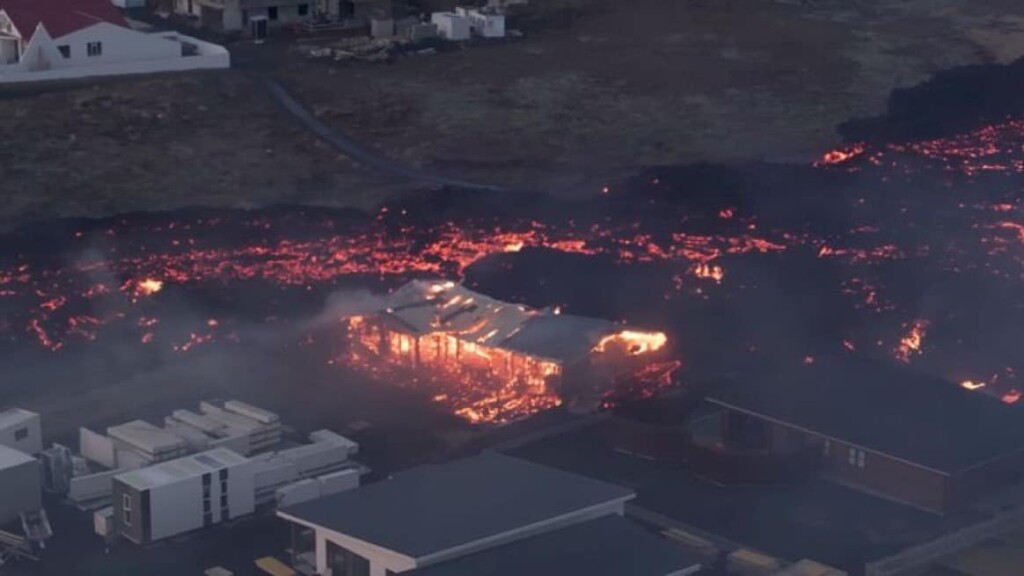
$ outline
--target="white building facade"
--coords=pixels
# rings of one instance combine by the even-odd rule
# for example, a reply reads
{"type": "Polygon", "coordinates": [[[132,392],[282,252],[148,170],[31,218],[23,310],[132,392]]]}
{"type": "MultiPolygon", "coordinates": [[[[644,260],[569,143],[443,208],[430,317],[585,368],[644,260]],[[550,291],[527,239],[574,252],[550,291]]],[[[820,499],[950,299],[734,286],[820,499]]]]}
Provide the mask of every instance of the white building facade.
{"type": "Polygon", "coordinates": [[[173,32],[147,33],[132,29],[117,9],[107,0],[0,0],[0,84],[103,76],[203,69],[226,68],[230,66],[230,55],[223,47],[173,32]]]}
{"type": "Polygon", "coordinates": [[[138,544],[145,544],[251,514],[255,511],[253,467],[249,459],[223,448],[213,450],[115,476],[113,480],[113,525],[117,534],[138,544]]]}

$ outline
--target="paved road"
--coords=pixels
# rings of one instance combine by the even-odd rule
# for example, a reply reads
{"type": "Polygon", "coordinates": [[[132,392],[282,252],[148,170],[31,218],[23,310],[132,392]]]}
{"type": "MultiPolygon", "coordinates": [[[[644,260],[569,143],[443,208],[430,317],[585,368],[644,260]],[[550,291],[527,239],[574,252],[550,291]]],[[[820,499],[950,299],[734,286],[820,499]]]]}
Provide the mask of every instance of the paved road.
{"type": "Polygon", "coordinates": [[[371,152],[343,133],[324,124],[300,103],[278,82],[264,75],[262,79],[270,94],[284,109],[309,130],[354,161],[366,167],[395,178],[422,184],[452,188],[500,192],[511,191],[505,188],[453,179],[438,175],[392,160],[371,152]]]}

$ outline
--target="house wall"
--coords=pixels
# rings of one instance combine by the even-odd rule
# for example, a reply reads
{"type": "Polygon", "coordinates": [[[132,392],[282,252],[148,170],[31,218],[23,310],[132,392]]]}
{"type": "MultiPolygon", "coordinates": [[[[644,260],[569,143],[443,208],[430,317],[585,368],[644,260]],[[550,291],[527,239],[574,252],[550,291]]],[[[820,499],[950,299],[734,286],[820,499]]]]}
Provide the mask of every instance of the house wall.
{"type": "Polygon", "coordinates": [[[116,533],[138,544],[143,544],[149,542],[149,510],[148,501],[149,495],[130,486],[125,483],[115,479],[112,483],[112,489],[113,525],[116,533]],[[126,498],[131,511],[131,517],[127,523],[124,512],[126,498]]]}
{"type": "MultiPolygon", "coordinates": [[[[203,492],[201,477],[196,476],[184,479],[178,482],[160,485],[150,489],[150,523],[151,527],[150,540],[154,541],[203,527],[203,492]]],[[[217,481],[213,478],[212,483],[211,499],[212,507],[216,514],[218,495],[217,481]]]]}
{"type": "Polygon", "coordinates": [[[6,37],[0,36],[0,66],[16,63],[19,58],[20,50],[19,46],[20,42],[18,39],[11,37],[6,37]]]}
{"type": "MultiPolygon", "coordinates": [[[[174,56],[162,59],[129,60],[110,62],[95,62],[91,65],[36,69],[22,65],[0,66],[0,84],[49,81],[90,77],[142,74],[208,69],[224,69],[230,67],[230,56],[227,50],[220,46],[170,32],[156,34],[177,49],[174,56]],[[180,44],[166,38],[177,38],[188,42],[199,47],[199,55],[184,57],[180,55],[180,44]]],[[[39,47],[49,54],[49,61],[63,60],[57,52],[54,44],[46,37],[46,49],[39,47]]]]}
{"type": "Polygon", "coordinates": [[[36,459],[12,466],[0,470],[0,525],[16,520],[20,513],[38,510],[42,506],[41,499],[41,491],[42,473],[40,464],[36,459]]]}
{"type": "Polygon", "coordinates": [[[940,473],[906,463],[883,454],[867,451],[848,443],[834,440],[776,423],[769,423],[771,449],[776,452],[789,452],[798,447],[817,446],[823,455],[823,472],[826,476],[845,484],[920,508],[943,514],[947,507],[947,476],[940,473]]]}
{"type": "Polygon", "coordinates": [[[107,23],[100,23],[53,40],[56,46],[69,46],[70,56],[54,67],[94,66],[129,61],[172,59],[181,57],[182,51],[180,44],[157,35],[143,33],[107,23]],[[103,52],[98,56],[89,56],[87,52],[88,43],[99,42],[103,52]]]}
{"type": "Polygon", "coordinates": [[[200,0],[174,0],[174,12],[181,15],[188,16],[199,17],[201,14],[201,5],[200,0]]]}

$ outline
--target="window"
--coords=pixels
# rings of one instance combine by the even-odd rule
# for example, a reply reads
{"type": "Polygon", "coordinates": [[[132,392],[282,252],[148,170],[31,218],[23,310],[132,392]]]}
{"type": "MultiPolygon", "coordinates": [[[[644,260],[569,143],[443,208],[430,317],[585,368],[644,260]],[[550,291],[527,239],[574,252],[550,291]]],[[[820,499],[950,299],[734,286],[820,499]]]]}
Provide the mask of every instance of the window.
{"type": "Polygon", "coordinates": [[[122,494],[122,504],[123,524],[129,527],[132,523],[132,500],[130,494],[122,494]]]}
{"type": "Polygon", "coordinates": [[[249,20],[249,15],[248,10],[242,10],[241,15],[243,24],[248,24],[249,20]]]}
{"type": "Polygon", "coordinates": [[[87,43],[87,55],[90,57],[96,57],[102,55],[102,42],[91,42],[87,43]]]}
{"type": "Polygon", "coordinates": [[[337,545],[332,542],[328,541],[328,567],[332,569],[332,573],[336,576],[370,576],[370,563],[367,559],[337,545]]]}
{"type": "Polygon", "coordinates": [[[28,428],[20,428],[15,430],[14,435],[15,441],[23,440],[28,437],[28,428]]]}
{"type": "Polygon", "coordinates": [[[56,47],[64,59],[70,58],[70,45],[60,45],[56,47]]]}
{"type": "Polygon", "coordinates": [[[297,6],[297,11],[299,16],[304,16],[308,15],[309,11],[309,5],[307,4],[301,4],[297,6]]]}
{"type": "Polygon", "coordinates": [[[855,466],[859,468],[864,468],[865,466],[866,455],[864,451],[852,448],[850,448],[848,455],[848,462],[851,466],[855,466]]]}
{"type": "Polygon", "coordinates": [[[269,20],[278,20],[278,7],[274,6],[267,7],[267,15],[269,20]]]}

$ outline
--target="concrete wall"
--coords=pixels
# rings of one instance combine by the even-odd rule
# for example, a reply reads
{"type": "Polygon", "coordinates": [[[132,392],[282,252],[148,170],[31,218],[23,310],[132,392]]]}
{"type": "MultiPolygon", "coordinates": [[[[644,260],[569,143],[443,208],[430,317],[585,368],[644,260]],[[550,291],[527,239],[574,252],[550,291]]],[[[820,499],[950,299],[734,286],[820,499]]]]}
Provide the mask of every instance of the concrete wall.
{"type": "Polygon", "coordinates": [[[42,507],[41,497],[42,473],[40,463],[36,460],[32,460],[0,470],[0,525],[16,520],[20,513],[35,511],[42,507]]]}
{"type": "Polygon", "coordinates": [[[43,446],[41,428],[41,420],[39,414],[26,414],[25,418],[12,423],[4,428],[0,429],[0,444],[20,451],[27,454],[37,454],[42,451],[43,446]],[[19,440],[18,436],[23,436],[19,440]]]}

